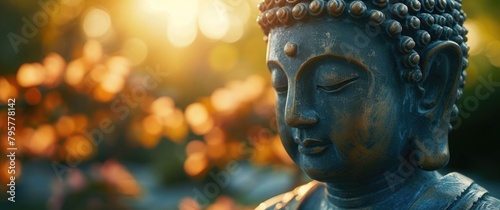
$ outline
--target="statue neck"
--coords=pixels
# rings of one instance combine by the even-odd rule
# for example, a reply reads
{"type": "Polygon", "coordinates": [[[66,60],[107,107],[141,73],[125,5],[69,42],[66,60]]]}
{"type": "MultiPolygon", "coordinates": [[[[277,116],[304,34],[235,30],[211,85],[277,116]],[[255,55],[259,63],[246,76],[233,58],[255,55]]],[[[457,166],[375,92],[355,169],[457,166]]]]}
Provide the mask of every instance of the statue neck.
{"type": "Polygon", "coordinates": [[[410,205],[412,201],[418,197],[424,186],[429,186],[429,184],[437,181],[441,175],[436,172],[423,171],[415,167],[412,172],[405,169],[404,173],[400,173],[400,168],[396,167],[392,170],[387,170],[391,172],[382,174],[364,182],[351,182],[327,183],[326,190],[326,205],[339,208],[357,208],[382,206],[393,206],[410,205]]]}

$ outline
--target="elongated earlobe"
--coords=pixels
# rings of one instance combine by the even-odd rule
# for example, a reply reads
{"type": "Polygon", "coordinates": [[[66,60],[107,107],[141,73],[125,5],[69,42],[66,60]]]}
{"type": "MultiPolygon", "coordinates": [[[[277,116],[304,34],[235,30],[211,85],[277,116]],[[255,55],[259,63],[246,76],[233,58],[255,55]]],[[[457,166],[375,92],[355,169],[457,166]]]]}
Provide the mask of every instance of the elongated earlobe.
{"type": "Polygon", "coordinates": [[[421,93],[418,97],[418,115],[416,124],[414,144],[415,149],[419,151],[418,160],[419,166],[425,170],[435,170],[443,167],[447,164],[449,159],[448,144],[448,134],[451,116],[456,97],[457,89],[459,85],[459,78],[462,67],[462,53],[461,49],[456,43],[448,41],[437,42],[429,46],[421,53],[422,59],[420,64],[423,76],[422,81],[417,85],[421,93]]]}

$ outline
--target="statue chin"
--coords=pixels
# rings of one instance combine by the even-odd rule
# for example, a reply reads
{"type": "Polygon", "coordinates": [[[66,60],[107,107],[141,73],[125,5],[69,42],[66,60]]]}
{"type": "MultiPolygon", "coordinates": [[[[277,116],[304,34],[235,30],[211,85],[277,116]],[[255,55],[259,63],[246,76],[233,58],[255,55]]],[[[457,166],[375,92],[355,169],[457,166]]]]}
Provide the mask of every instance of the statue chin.
{"type": "Polygon", "coordinates": [[[454,103],[460,98],[465,79],[469,46],[465,44],[467,31],[463,26],[466,15],[461,9],[461,0],[411,0],[399,1],[377,0],[267,0],[258,5],[262,13],[257,20],[264,32],[268,43],[267,65],[271,73],[271,80],[276,93],[276,108],[278,128],[282,142],[287,152],[297,165],[310,177],[315,180],[292,191],[275,197],[261,204],[257,209],[351,209],[355,208],[378,209],[489,209],[500,208],[500,202],[472,180],[458,173],[451,173],[444,176],[434,171],[445,166],[449,160],[448,137],[451,122],[458,114],[458,109],[454,103]]]}

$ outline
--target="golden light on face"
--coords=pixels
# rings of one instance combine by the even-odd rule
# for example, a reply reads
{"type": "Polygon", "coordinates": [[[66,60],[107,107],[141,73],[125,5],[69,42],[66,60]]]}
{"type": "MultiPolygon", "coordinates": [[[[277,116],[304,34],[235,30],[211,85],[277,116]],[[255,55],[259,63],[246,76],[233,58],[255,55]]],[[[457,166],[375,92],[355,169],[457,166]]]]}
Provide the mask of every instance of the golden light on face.
{"type": "Polygon", "coordinates": [[[347,180],[356,177],[369,176],[367,171],[379,173],[391,167],[399,155],[405,153],[407,133],[410,127],[408,121],[400,122],[407,108],[404,104],[399,75],[386,73],[398,70],[393,63],[396,58],[383,38],[373,38],[365,47],[346,52],[342,47],[344,43],[356,43],[354,36],[356,28],[351,21],[336,20],[332,23],[318,19],[307,23],[294,25],[287,28],[276,28],[270,33],[267,60],[276,94],[276,111],[278,126],[278,131],[285,149],[295,163],[313,179],[321,181],[347,180]],[[286,45],[290,43],[297,43],[298,54],[292,56],[284,50],[286,45]],[[314,31],[313,40],[309,31],[314,31]],[[369,53],[373,52],[378,56],[373,56],[369,53]],[[330,37],[335,34],[336,40],[330,37]],[[322,27],[325,31],[317,31],[322,27]],[[335,33],[340,30],[344,33],[335,33]]]}

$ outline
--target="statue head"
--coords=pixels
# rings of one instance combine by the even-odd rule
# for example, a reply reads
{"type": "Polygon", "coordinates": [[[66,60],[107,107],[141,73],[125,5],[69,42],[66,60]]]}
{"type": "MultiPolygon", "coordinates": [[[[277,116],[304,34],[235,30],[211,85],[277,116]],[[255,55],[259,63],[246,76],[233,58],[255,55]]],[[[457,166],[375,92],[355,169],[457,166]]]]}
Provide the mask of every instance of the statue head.
{"type": "Polygon", "coordinates": [[[435,170],[445,166],[449,160],[448,145],[448,133],[451,129],[450,123],[458,114],[456,102],[461,95],[466,75],[468,48],[465,43],[467,31],[463,26],[466,16],[461,9],[461,0],[267,0],[258,5],[262,13],[257,20],[264,32],[268,43],[267,64],[272,76],[272,84],[276,92],[278,126],[283,145],[290,156],[311,178],[321,181],[339,181],[351,179],[365,179],[384,172],[398,165],[401,157],[408,159],[412,157],[420,168],[426,170],[435,170]]]}

